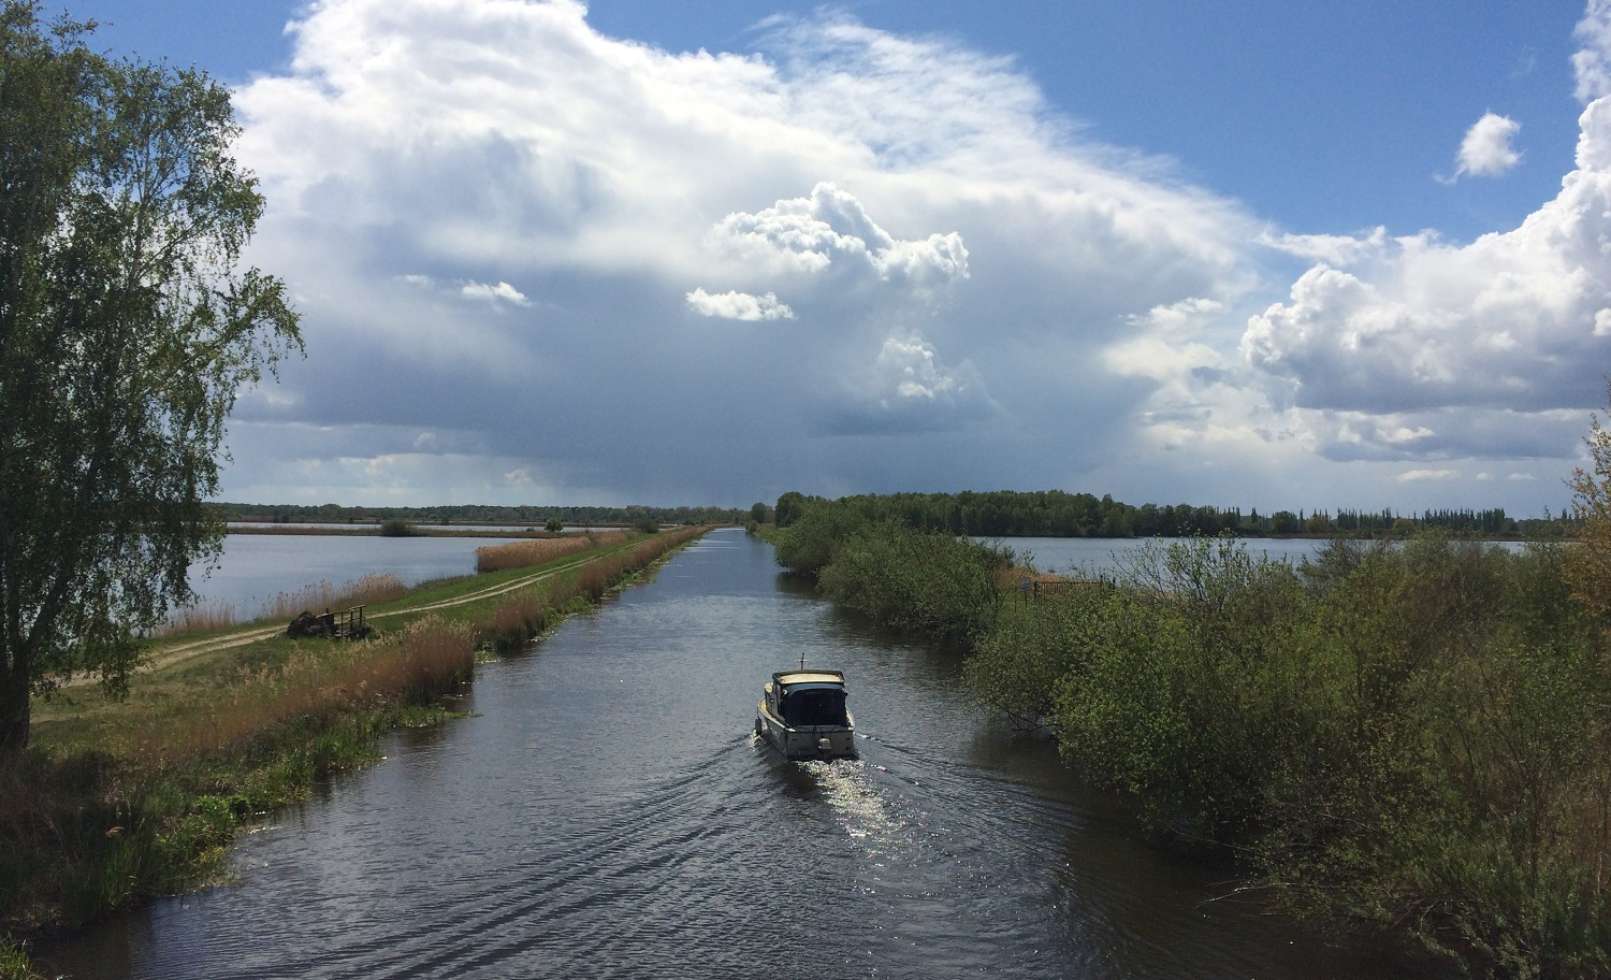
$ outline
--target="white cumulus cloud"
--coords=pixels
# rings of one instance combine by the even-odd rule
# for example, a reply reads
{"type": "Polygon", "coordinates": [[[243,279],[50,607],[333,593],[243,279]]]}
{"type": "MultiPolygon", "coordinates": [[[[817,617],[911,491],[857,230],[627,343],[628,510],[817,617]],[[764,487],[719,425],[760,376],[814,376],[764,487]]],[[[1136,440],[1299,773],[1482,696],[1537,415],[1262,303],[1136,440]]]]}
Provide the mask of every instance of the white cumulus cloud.
{"type": "Polygon", "coordinates": [[[758,295],[737,291],[710,293],[702,288],[697,288],[685,294],[685,300],[690,310],[703,316],[744,321],[765,321],[794,318],[794,313],[788,305],[779,301],[774,292],[758,295]]]}
{"type": "Polygon", "coordinates": [[[460,294],[468,299],[492,302],[504,302],[519,306],[529,306],[530,302],[526,295],[507,282],[502,281],[492,284],[469,281],[461,285],[460,294]]]}
{"type": "MultiPolygon", "coordinates": [[[[1434,414],[1449,413],[1454,427],[1430,425],[1449,438],[1475,427],[1506,434],[1505,448],[1520,455],[1566,455],[1557,414],[1592,407],[1603,396],[1602,366],[1611,360],[1611,343],[1600,315],[1611,299],[1611,101],[1601,98],[1581,113],[1576,170],[1564,177],[1560,193],[1511,230],[1483,235],[1467,245],[1450,244],[1429,233],[1397,239],[1380,257],[1348,271],[1320,262],[1298,277],[1287,300],[1249,318],[1241,346],[1248,364],[1283,382],[1279,396],[1299,408],[1325,413],[1353,412],[1415,427],[1434,414]],[[1530,428],[1532,440],[1510,441],[1530,428]]],[[[1427,452],[1447,450],[1448,443],[1428,439],[1427,452]]]]}
{"type": "Polygon", "coordinates": [[[1611,0],[1589,0],[1584,16],[1576,26],[1575,36],[1585,45],[1571,56],[1576,83],[1575,94],[1579,100],[1586,103],[1611,94],[1611,0]]]}
{"type": "Polygon", "coordinates": [[[746,259],[760,261],[780,270],[817,274],[847,267],[854,271],[866,271],[883,281],[939,283],[968,278],[968,253],[958,233],[932,234],[920,240],[897,240],[871,218],[858,198],[829,182],[818,183],[807,197],[783,199],[755,213],[737,212],[728,215],[712,230],[716,242],[746,259]]]}
{"type": "Polygon", "coordinates": [[[1494,177],[1500,176],[1512,170],[1521,160],[1521,152],[1516,149],[1513,142],[1522,127],[1514,119],[1487,111],[1467,132],[1462,140],[1457,156],[1455,175],[1446,181],[1451,182],[1461,176],[1494,177]]]}
{"type": "Polygon", "coordinates": [[[1259,244],[1295,256],[1344,268],[1378,256],[1385,250],[1389,243],[1386,226],[1377,226],[1367,232],[1355,235],[1277,233],[1266,228],[1258,237],[1259,244]]]}
{"type": "Polygon", "coordinates": [[[225,492],[264,499],[507,500],[750,500],[794,488],[823,492],[961,485],[1093,486],[1141,498],[1190,483],[1220,500],[1248,485],[1324,488],[1473,456],[1522,459],[1571,452],[1611,355],[1611,301],[1603,258],[1611,149],[1596,105],[1585,111],[1577,172],[1521,227],[1463,244],[1369,228],[1351,236],[1276,229],[1158,158],[1101,144],[1054,106],[1016,63],[948,38],[882,32],[834,10],[768,20],[735,51],[676,51],[600,33],[574,0],[321,0],[301,7],[287,64],[236,89],[240,160],[258,174],[269,205],[248,258],[288,280],[304,315],[311,358],[282,373],[283,399],[244,397],[233,424],[237,453],[225,492]],[[730,330],[718,346],[688,313],[796,322],[810,343],[784,344],[776,330],[730,330]],[[1289,255],[1323,264],[1288,290],[1267,285],[1289,255]],[[285,478],[306,461],[316,432],[318,459],[302,485],[285,478]],[[356,371],[385,371],[387,386],[348,385],[356,371]],[[487,314],[541,304],[543,319],[487,314]],[[425,429],[441,436],[429,453],[413,441],[425,429]],[[721,444],[688,435],[722,430],[721,444]]]}

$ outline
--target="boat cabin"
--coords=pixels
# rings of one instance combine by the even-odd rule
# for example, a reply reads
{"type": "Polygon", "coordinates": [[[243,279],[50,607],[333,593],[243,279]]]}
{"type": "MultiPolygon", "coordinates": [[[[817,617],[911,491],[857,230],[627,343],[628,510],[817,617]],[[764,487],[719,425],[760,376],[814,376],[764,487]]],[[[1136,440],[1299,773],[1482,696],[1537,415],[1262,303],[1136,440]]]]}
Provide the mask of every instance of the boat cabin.
{"type": "Polygon", "coordinates": [[[844,674],[835,670],[800,670],[774,673],[771,681],[763,685],[763,698],[757,706],[756,734],[775,746],[789,759],[843,757],[856,755],[853,719],[847,708],[844,674]]]}
{"type": "Polygon", "coordinates": [[[850,724],[846,706],[847,693],[842,672],[835,671],[775,672],[772,684],[766,685],[768,707],[772,713],[790,727],[797,728],[808,726],[846,726],[850,724]]]}

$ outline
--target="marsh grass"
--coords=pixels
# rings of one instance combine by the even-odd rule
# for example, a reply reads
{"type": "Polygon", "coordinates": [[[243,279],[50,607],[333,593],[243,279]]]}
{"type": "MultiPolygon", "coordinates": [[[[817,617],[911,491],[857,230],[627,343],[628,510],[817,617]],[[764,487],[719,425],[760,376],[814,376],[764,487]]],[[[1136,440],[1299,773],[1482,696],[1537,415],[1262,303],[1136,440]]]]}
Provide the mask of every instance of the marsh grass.
{"type": "Polygon", "coordinates": [[[303,797],[317,778],[373,760],[378,736],[391,729],[443,718],[438,702],[471,678],[475,636],[464,626],[425,619],[381,640],[356,644],[295,643],[282,661],[243,664],[227,682],[195,689],[103,733],[97,748],[53,754],[38,746],[0,766],[0,895],[7,896],[0,927],[76,926],[149,896],[167,894],[209,880],[221,871],[226,848],[240,824],[257,814],[303,797]]]}
{"type": "Polygon", "coordinates": [[[361,604],[378,604],[400,598],[410,591],[397,576],[390,574],[371,574],[338,585],[326,579],[295,590],[281,592],[264,604],[254,619],[245,619],[234,605],[222,600],[207,600],[176,610],[165,623],[151,634],[153,639],[171,639],[183,636],[223,631],[247,622],[281,620],[289,620],[304,611],[338,610],[361,604]]]}
{"type": "MultiPolygon", "coordinates": [[[[471,678],[478,644],[513,653],[569,613],[586,608],[674,548],[706,530],[691,528],[657,535],[486,605],[472,604],[419,618],[366,643],[298,641],[280,637],[162,673],[132,702],[103,701],[92,692],[72,692],[52,708],[35,746],[0,768],[0,936],[52,927],[75,927],[153,896],[191,889],[227,874],[227,849],[241,825],[269,810],[304,798],[317,779],[376,760],[379,736],[397,728],[436,724],[453,714],[443,702],[471,678]]],[[[338,590],[297,592],[292,604],[402,593],[395,581],[369,579],[338,590]]],[[[596,536],[617,545],[627,536],[596,536]]],[[[468,584],[453,579],[439,589],[468,584]]]]}
{"type": "Polygon", "coordinates": [[[590,532],[585,535],[525,540],[499,545],[476,548],[476,572],[485,573],[544,564],[555,559],[599,547],[607,547],[626,542],[626,532],[590,532]]]}
{"type": "Polygon", "coordinates": [[[152,634],[157,638],[167,638],[182,634],[209,632],[227,629],[236,625],[238,620],[234,605],[222,600],[205,600],[194,605],[182,608],[174,612],[165,623],[152,634]]]}
{"type": "Polygon", "coordinates": [[[297,590],[279,593],[264,606],[261,619],[289,619],[305,611],[317,612],[326,609],[340,609],[360,604],[377,604],[402,597],[408,590],[397,576],[390,574],[371,574],[339,585],[323,580],[297,590]]]}
{"type": "Polygon", "coordinates": [[[665,533],[639,542],[629,549],[591,561],[572,574],[516,593],[493,610],[492,614],[477,625],[477,632],[483,642],[499,654],[515,653],[580,604],[596,604],[612,589],[677,547],[704,533],[706,528],[694,527],[665,533]]]}

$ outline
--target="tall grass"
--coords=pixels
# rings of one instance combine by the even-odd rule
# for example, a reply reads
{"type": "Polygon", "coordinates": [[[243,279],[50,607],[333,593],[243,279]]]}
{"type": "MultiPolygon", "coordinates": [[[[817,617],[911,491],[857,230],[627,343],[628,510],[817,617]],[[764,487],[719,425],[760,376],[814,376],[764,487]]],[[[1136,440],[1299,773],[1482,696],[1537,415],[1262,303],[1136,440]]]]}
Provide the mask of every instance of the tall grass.
{"type": "MultiPolygon", "coordinates": [[[[108,730],[93,749],[54,757],[39,745],[0,764],[0,936],[49,924],[76,926],[151,896],[189,888],[223,866],[227,846],[244,819],[302,797],[320,776],[371,760],[378,736],[394,727],[442,717],[435,703],[471,678],[476,643],[486,641],[506,650],[520,646],[566,612],[601,598],[613,586],[705,528],[688,528],[656,536],[505,600],[484,623],[455,624],[431,617],[369,643],[288,643],[286,656],[243,662],[213,688],[181,688],[137,720],[108,730]]],[[[386,595],[388,583],[358,582],[345,597],[386,595]]]]}
{"type": "Polygon", "coordinates": [[[33,969],[25,947],[0,934],[0,980],[43,980],[42,976],[33,969]]]}
{"type": "Polygon", "coordinates": [[[238,824],[254,813],[299,798],[318,776],[368,760],[378,734],[407,721],[437,698],[458,688],[473,672],[474,636],[469,628],[432,619],[415,623],[399,634],[370,643],[301,645],[283,666],[243,674],[224,687],[223,700],[189,700],[113,735],[100,748],[56,759],[37,746],[0,766],[0,928],[33,928],[45,924],[77,925],[143,898],[183,888],[217,868],[238,824]]]}
{"type": "Polygon", "coordinates": [[[260,735],[293,721],[300,725],[325,726],[342,714],[388,704],[423,705],[467,682],[473,674],[475,636],[468,627],[431,618],[410,624],[402,632],[364,643],[330,644],[313,656],[296,657],[280,668],[266,668],[244,678],[221,697],[184,714],[169,725],[139,734],[135,756],[160,764],[181,763],[206,754],[233,751],[260,735]]]}
{"type": "Polygon", "coordinates": [[[626,532],[590,532],[584,535],[516,541],[501,545],[476,548],[476,571],[483,573],[533,566],[597,547],[612,546],[626,541],[626,532]]]}
{"type": "Polygon", "coordinates": [[[234,626],[238,622],[235,608],[232,604],[222,600],[204,600],[193,605],[176,610],[163,625],[152,634],[159,639],[182,634],[216,631],[234,626]]]}
{"type": "Polygon", "coordinates": [[[264,605],[261,617],[269,619],[288,619],[306,611],[344,608],[360,604],[374,604],[401,598],[408,590],[397,576],[390,574],[371,574],[336,586],[326,579],[295,590],[279,593],[264,605]]]}
{"type": "Polygon", "coordinates": [[[599,602],[611,588],[676,547],[704,533],[707,528],[693,527],[664,533],[642,541],[625,551],[593,560],[570,574],[519,592],[500,604],[476,629],[481,640],[500,653],[509,653],[523,648],[528,641],[558,620],[578,602],[591,604],[599,602]]]}

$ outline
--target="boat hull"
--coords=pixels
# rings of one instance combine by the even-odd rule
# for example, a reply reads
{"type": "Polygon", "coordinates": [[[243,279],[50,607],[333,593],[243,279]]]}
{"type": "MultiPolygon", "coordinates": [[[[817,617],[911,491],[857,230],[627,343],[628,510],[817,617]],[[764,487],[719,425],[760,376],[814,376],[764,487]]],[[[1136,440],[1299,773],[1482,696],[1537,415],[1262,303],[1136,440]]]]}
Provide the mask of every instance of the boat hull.
{"type": "Polygon", "coordinates": [[[852,758],[857,755],[856,741],[853,726],[804,726],[792,729],[767,711],[764,702],[757,707],[756,734],[786,758],[792,760],[852,758]]]}

